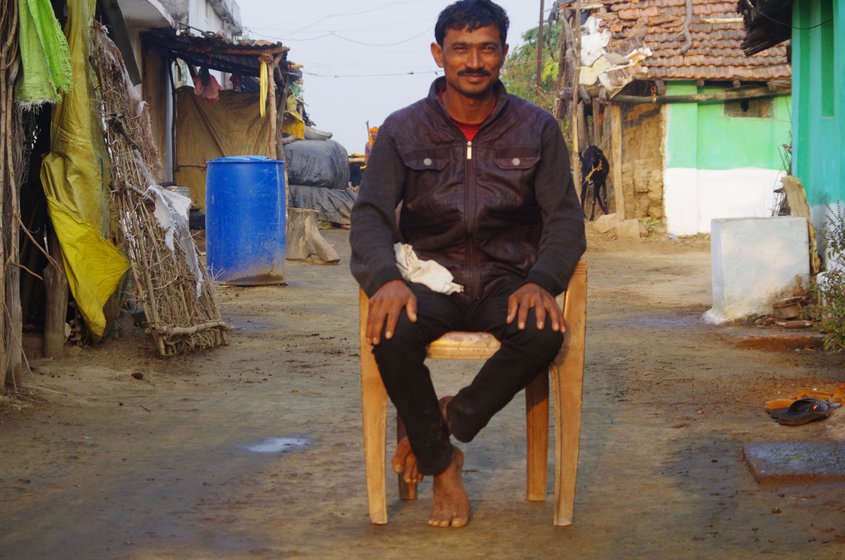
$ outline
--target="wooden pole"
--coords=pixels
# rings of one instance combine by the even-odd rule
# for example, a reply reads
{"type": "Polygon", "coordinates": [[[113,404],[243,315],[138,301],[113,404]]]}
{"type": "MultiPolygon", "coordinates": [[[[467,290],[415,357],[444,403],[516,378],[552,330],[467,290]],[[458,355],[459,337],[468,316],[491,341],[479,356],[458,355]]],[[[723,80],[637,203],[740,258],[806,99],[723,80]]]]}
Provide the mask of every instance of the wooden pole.
{"type": "Polygon", "coordinates": [[[564,119],[565,96],[564,92],[565,88],[567,62],[567,46],[570,35],[570,29],[566,19],[564,9],[560,6],[558,9],[558,19],[561,27],[559,37],[559,43],[558,47],[559,51],[558,60],[559,60],[557,81],[557,93],[555,97],[555,102],[554,115],[562,127],[564,119]]]}
{"type": "Polygon", "coordinates": [[[20,385],[22,360],[22,314],[20,298],[19,241],[19,211],[20,191],[22,135],[21,112],[13,103],[13,86],[18,72],[19,56],[17,41],[17,31],[18,7],[16,2],[4,2],[0,18],[0,62],[0,230],[2,237],[0,245],[0,295],[4,302],[0,316],[0,392],[4,392],[7,384],[15,389],[20,385]]]}
{"type": "Polygon", "coordinates": [[[617,103],[610,106],[611,112],[611,124],[612,160],[611,167],[613,179],[613,185],[616,203],[616,212],[617,218],[620,222],[625,219],[625,209],[622,162],[623,155],[622,150],[622,119],[621,108],[617,103]]]}
{"type": "Polygon", "coordinates": [[[45,321],[42,345],[42,351],[45,358],[57,358],[62,356],[65,342],[65,327],[68,297],[68,287],[66,274],[63,265],[62,252],[55,231],[51,231],[49,237],[49,253],[54,262],[48,263],[44,270],[44,278],[46,297],[45,321]]]}
{"type": "Polygon", "coordinates": [[[573,181],[580,190],[581,186],[580,153],[578,108],[579,104],[580,52],[581,27],[580,23],[581,15],[581,0],[576,0],[573,23],[574,35],[574,65],[572,75],[572,93],[571,108],[572,122],[571,131],[573,155],[572,154],[573,168],[573,181]]]}
{"type": "Polygon", "coordinates": [[[540,0],[540,9],[538,29],[537,65],[536,70],[536,81],[535,83],[538,91],[538,93],[541,87],[543,64],[543,43],[544,21],[544,0],[540,0]]]}
{"type": "Polygon", "coordinates": [[[593,135],[592,144],[606,149],[606,146],[602,146],[603,126],[603,115],[604,109],[602,105],[598,103],[597,99],[593,99],[592,105],[593,115],[593,135]]]}
{"type": "MultiPolygon", "coordinates": [[[[283,85],[280,97],[281,109],[277,108],[276,126],[279,127],[280,122],[283,130],[284,117],[287,106],[287,100],[289,93],[289,80],[285,77],[284,73],[280,71],[280,75],[283,81],[283,85]]],[[[288,210],[290,206],[288,183],[288,165],[285,163],[283,167],[284,171],[284,194],[286,214],[286,221],[289,214],[288,210]]],[[[286,162],[284,143],[277,141],[281,134],[277,128],[275,135],[276,141],[276,150],[273,155],[276,159],[286,162]]],[[[274,66],[278,67],[282,55],[278,55],[274,61],[274,66]]]]}
{"type": "Polygon", "coordinates": [[[774,90],[764,87],[733,91],[726,91],[713,93],[681,95],[666,95],[640,96],[620,94],[613,97],[614,103],[641,104],[697,103],[720,103],[725,101],[774,97],[790,94],[790,90],[774,90]]]}
{"type": "Polygon", "coordinates": [[[275,72],[275,61],[271,61],[267,63],[269,67],[268,69],[269,81],[268,87],[269,107],[270,128],[269,151],[270,158],[277,158],[277,141],[276,137],[277,125],[277,108],[276,95],[275,72]]]}
{"type": "MultiPolygon", "coordinates": [[[[7,372],[16,390],[21,384],[22,363],[23,357],[23,329],[22,306],[20,296],[20,270],[17,265],[20,261],[20,208],[20,173],[10,165],[9,170],[9,205],[6,216],[8,227],[7,237],[8,243],[6,266],[6,293],[5,308],[7,320],[6,345],[7,372]]],[[[12,102],[12,96],[9,94],[7,110],[13,138],[22,138],[21,115],[20,111],[12,102]]],[[[7,144],[7,151],[10,161],[15,161],[11,144],[7,144]]]]}
{"type": "Polygon", "coordinates": [[[585,103],[579,100],[577,107],[578,113],[578,130],[579,146],[582,147],[582,152],[589,145],[590,139],[585,112],[585,103]]]}

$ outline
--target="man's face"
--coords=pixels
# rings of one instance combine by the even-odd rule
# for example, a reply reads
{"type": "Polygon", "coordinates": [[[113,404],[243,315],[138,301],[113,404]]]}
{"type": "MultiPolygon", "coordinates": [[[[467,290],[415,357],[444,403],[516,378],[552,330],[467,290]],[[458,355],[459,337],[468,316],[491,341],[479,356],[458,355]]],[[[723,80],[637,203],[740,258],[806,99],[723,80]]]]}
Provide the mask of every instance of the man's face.
{"type": "Polygon", "coordinates": [[[489,25],[470,31],[465,28],[461,30],[448,29],[444,37],[442,46],[432,42],[431,49],[438,66],[444,69],[447,86],[468,97],[483,98],[490,94],[496,82],[508,51],[508,46],[502,44],[498,26],[489,25]]]}

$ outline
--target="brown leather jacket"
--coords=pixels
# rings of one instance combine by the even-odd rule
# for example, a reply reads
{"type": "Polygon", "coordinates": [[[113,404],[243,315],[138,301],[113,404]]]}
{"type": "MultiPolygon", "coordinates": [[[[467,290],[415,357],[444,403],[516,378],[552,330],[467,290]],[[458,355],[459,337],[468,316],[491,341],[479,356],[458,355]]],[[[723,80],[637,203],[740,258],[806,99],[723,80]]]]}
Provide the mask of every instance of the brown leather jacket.
{"type": "Polygon", "coordinates": [[[502,83],[497,84],[498,103],[471,143],[450,119],[436,92],[445,85],[441,77],[433,83],[428,97],[389,116],[380,128],[351,217],[352,273],[369,296],[389,280],[400,279],[392,245],[397,239],[395,219],[397,204],[402,203],[398,230],[401,240],[412,245],[421,259],[433,259],[450,270],[469,298],[481,298],[485,287],[502,275],[514,275],[539,284],[555,296],[564,290],[575,265],[586,246],[582,212],[571,179],[569,157],[558,125],[549,113],[517,97],[507,94],[502,83]]]}

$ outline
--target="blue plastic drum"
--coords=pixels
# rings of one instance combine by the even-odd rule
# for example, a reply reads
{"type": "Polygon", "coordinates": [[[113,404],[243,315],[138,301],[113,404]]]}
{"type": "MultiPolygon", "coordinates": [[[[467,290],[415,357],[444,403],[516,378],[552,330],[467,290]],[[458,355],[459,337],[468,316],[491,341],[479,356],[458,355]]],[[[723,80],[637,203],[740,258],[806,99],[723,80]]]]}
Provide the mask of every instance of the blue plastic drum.
{"type": "Polygon", "coordinates": [[[218,281],[241,286],[279,284],[284,283],[285,228],[284,162],[261,156],[239,156],[216,159],[208,162],[206,185],[206,257],[211,276],[218,281]]]}

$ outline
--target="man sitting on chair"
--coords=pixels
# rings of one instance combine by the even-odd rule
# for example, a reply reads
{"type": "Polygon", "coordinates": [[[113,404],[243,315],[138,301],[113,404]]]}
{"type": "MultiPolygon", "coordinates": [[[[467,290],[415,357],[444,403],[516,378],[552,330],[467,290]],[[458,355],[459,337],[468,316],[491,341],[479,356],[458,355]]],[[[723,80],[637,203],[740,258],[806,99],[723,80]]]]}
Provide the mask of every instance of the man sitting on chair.
{"type": "Polygon", "coordinates": [[[552,362],[562,344],[564,324],[554,296],[563,291],[586,244],[580,205],[571,179],[569,158],[558,124],[548,112],[506,92],[498,77],[508,50],[506,42],[508,19],[504,9],[489,0],[459,0],[442,11],[436,24],[432,55],[446,75],[435,80],[427,97],[390,115],[380,128],[351,217],[352,273],[370,298],[366,332],[388,394],[405,425],[409,437],[399,443],[391,464],[410,484],[432,474],[434,498],[429,524],[438,527],[462,527],[470,520],[470,506],[461,478],[463,453],[450,442],[450,434],[463,443],[471,441],[490,419],[552,362]],[[437,398],[425,361],[427,345],[448,331],[488,331],[501,342],[501,348],[483,366],[470,384],[452,397],[437,398]],[[451,274],[453,282],[432,282],[430,265],[451,274]]]}

